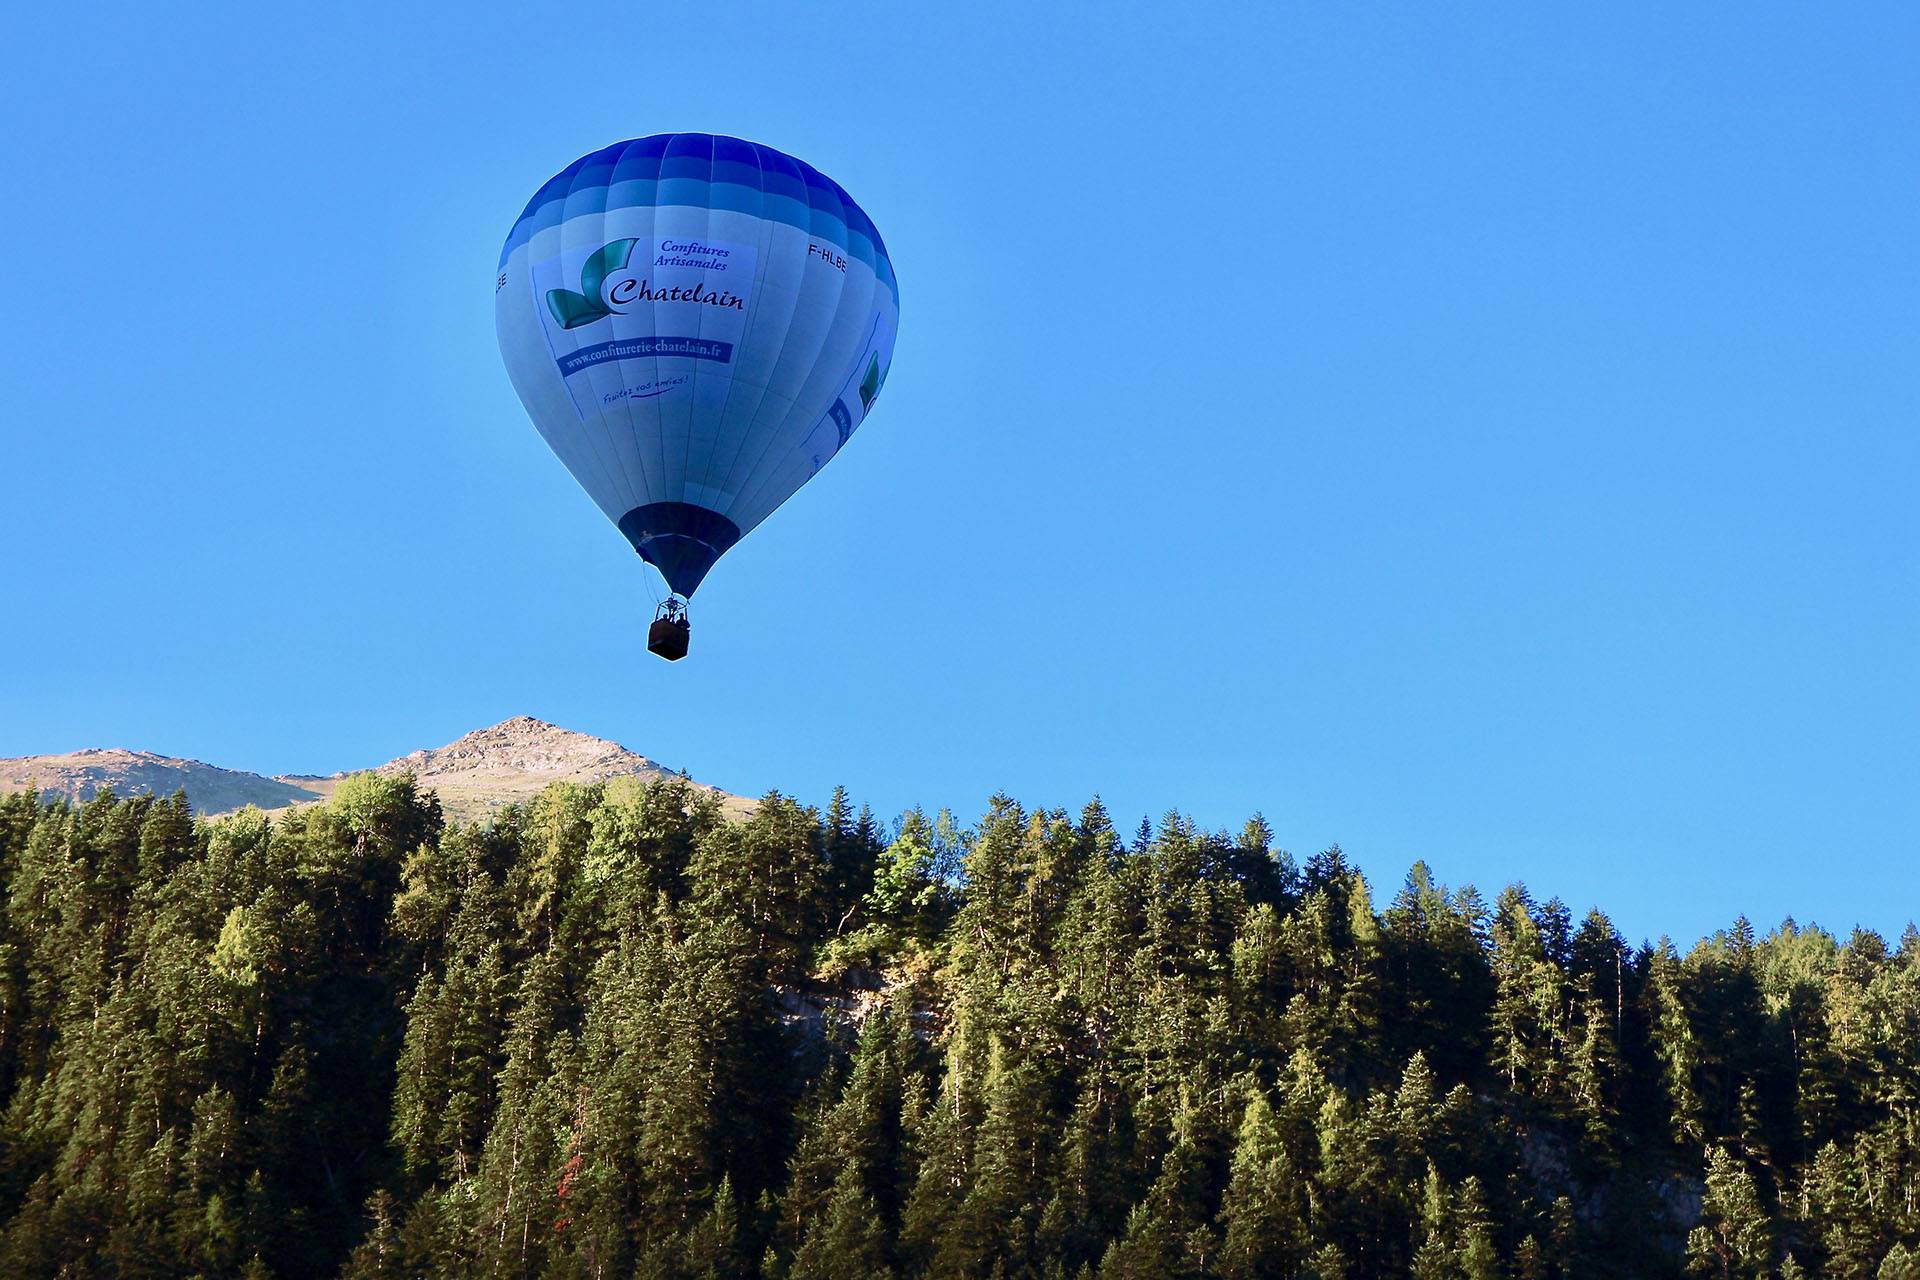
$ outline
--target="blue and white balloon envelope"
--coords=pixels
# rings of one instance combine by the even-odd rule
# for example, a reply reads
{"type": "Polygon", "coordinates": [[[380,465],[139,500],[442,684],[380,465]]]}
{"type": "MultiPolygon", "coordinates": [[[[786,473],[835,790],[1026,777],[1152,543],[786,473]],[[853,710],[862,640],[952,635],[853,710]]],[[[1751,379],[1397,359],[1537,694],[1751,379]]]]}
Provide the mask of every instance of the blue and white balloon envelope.
{"type": "Polygon", "coordinates": [[[724,136],[678,132],[618,143],[577,160],[540,188],[505,240],[496,285],[496,329],[509,376],[535,426],[574,477],[678,596],[691,596],[715,561],[826,465],[864,421],[889,372],[898,321],[898,284],[873,223],[838,185],[801,161],[764,146],[724,136]]]}

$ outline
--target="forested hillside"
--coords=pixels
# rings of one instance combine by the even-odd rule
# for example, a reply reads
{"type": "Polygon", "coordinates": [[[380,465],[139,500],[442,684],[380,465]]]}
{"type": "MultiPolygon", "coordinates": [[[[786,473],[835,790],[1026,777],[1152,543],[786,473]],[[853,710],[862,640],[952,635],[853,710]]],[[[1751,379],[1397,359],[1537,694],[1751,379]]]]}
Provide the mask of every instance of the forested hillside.
{"type": "Polygon", "coordinates": [[[739,823],[681,782],[558,785],[482,828],[450,826],[410,779],[357,775],[324,808],[196,822],[183,800],[0,801],[0,1276],[982,1277],[1301,1277],[1920,1276],[1920,941],[1783,926],[1762,937],[1744,921],[1688,950],[1629,947],[1607,921],[1509,887],[1490,902],[1414,868],[1401,886],[1373,887],[1333,849],[1296,866],[1258,820],[1231,837],[1173,818],[1123,837],[1096,803],[1076,816],[996,800],[972,829],[913,813],[886,828],[839,797],[824,815],[774,796],[739,823]]]}

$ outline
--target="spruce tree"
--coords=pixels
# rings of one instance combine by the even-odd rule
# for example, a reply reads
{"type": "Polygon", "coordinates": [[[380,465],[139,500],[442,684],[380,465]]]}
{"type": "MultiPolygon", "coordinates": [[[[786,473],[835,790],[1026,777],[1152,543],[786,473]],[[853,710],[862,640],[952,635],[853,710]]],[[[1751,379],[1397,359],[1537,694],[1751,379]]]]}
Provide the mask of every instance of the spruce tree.
{"type": "Polygon", "coordinates": [[[857,1167],[850,1164],[835,1182],[823,1217],[814,1221],[787,1274],[791,1280],[884,1280],[895,1275],[887,1257],[885,1234],[876,1203],[857,1167]]]}
{"type": "Polygon", "coordinates": [[[1306,1180],[1289,1156],[1275,1111],[1263,1091],[1255,1089],[1246,1105],[1237,1135],[1220,1213],[1222,1244],[1216,1270],[1224,1280],[1275,1280],[1292,1275],[1304,1264],[1311,1241],[1306,1180]]]}
{"type": "Polygon", "coordinates": [[[1715,1148],[1710,1155],[1701,1214],[1703,1222],[1688,1234],[1686,1254],[1690,1274],[1722,1280],[1759,1280],[1770,1273],[1774,1260],[1773,1227],[1762,1205],[1752,1176],[1739,1160],[1724,1148],[1715,1148]]]}

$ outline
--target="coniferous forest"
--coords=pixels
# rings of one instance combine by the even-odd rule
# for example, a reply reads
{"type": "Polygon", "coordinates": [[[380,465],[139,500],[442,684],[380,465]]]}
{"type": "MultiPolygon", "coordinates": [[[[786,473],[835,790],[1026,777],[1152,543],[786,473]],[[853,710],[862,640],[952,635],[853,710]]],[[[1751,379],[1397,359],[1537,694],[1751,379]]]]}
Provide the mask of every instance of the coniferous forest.
{"type": "Polygon", "coordinates": [[[1335,848],[1296,864],[1258,818],[1230,836],[1173,817],[1123,833],[1096,802],[1075,816],[996,799],[974,827],[913,812],[886,827],[838,794],[824,814],[771,795],[742,823],[680,783],[559,786],[483,827],[453,827],[410,780],[359,775],[321,809],[196,820],[183,799],[0,800],[0,1276],[495,1277],[1065,1277],[1920,1277],[1920,938],[1734,924],[1693,947],[1629,945],[1606,919],[1509,886],[1491,900],[1413,867],[1401,885],[1372,886],[1335,848]]]}

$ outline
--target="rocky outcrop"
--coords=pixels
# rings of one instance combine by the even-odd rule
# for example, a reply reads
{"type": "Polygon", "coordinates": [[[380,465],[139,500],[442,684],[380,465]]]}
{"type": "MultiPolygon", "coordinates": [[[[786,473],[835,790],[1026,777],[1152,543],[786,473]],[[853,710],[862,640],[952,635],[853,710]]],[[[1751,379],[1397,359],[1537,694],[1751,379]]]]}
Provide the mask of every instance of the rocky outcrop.
{"type": "MultiPolygon", "coordinates": [[[[528,800],[556,781],[588,785],[624,776],[650,781],[681,775],[615,742],[572,731],[523,715],[470,733],[444,746],[414,751],[373,768],[387,776],[412,773],[423,789],[437,793],[448,816],[459,821],[479,821],[508,804],[528,800]]],[[[199,761],[118,749],[89,749],[75,752],[0,760],[0,792],[35,789],[83,802],[108,787],[121,796],[149,793],[168,795],[183,788],[196,812],[213,816],[250,805],[271,811],[325,800],[353,770],[327,774],[291,774],[272,777],[217,767],[199,761]]],[[[737,816],[751,808],[751,801],[694,782],[695,787],[719,798],[724,808],[737,816]]]]}

